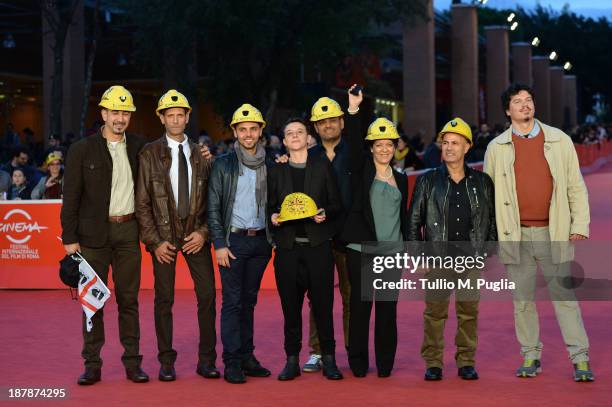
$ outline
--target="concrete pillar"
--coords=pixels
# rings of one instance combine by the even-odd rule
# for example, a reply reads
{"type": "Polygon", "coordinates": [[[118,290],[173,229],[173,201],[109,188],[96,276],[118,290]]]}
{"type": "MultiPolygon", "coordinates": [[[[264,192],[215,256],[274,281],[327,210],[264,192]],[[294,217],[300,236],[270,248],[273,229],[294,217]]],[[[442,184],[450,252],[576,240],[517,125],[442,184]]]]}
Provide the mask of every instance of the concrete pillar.
{"type": "Polygon", "coordinates": [[[478,109],[478,95],[479,91],[478,78],[478,64],[477,19],[476,6],[469,4],[452,4],[451,9],[452,20],[451,35],[452,46],[451,67],[452,115],[461,117],[472,125],[479,124],[478,109]]]}
{"type": "Polygon", "coordinates": [[[545,123],[550,123],[550,84],[549,61],[548,57],[542,56],[532,56],[533,80],[533,89],[535,101],[535,114],[538,119],[545,123]]]}
{"type": "Polygon", "coordinates": [[[512,51],[512,83],[522,83],[532,87],[533,82],[532,71],[532,47],[530,43],[524,42],[516,42],[511,45],[512,51]]]}
{"type": "MultiPolygon", "coordinates": [[[[79,128],[79,122],[83,99],[84,85],[84,67],[85,63],[84,48],[84,0],[80,0],[75,11],[72,22],[68,30],[64,46],[63,79],[62,122],[62,137],[68,132],[78,133],[79,128]]],[[[54,61],[53,50],[55,39],[46,20],[43,15],[43,26],[42,30],[43,44],[43,113],[45,140],[50,134],[50,105],[57,102],[51,100],[52,79],[54,68],[54,61]]]]}
{"type": "Polygon", "coordinates": [[[426,2],[428,22],[418,21],[414,23],[405,23],[403,30],[403,92],[404,118],[403,127],[407,134],[412,136],[417,132],[422,130],[425,134],[425,143],[436,133],[435,122],[435,75],[434,18],[432,0],[421,0],[426,2]]]}
{"type": "Polygon", "coordinates": [[[564,91],[564,120],[570,128],[577,125],[577,96],[576,75],[564,75],[564,83],[563,87],[564,91]]]}
{"type": "Polygon", "coordinates": [[[556,127],[562,128],[564,119],[564,93],[563,89],[564,81],[563,77],[564,75],[564,71],[562,67],[557,66],[549,67],[550,75],[550,108],[551,116],[550,124],[556,127]]]}
{"type": "Polygon", "coordinates": [[[508,26],[485,26],[486,45],[486,121],[490,126],[494,126],[498,124],[503,125],[507,120],[500,99],[501,95],[509,84],[509,53],[508,30],[508,26]]]}

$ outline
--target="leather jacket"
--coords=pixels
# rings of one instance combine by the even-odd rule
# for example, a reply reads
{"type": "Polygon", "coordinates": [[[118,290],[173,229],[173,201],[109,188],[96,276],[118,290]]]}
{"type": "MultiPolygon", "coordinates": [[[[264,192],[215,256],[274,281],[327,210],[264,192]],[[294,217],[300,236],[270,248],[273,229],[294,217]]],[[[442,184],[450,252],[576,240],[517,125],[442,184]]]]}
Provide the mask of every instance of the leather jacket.
{"type": "MultiPolygon", "coordinates": [[[[229,238],[234,202],[236,194],[239,174],[239,164],[236,152],[232,152],[216,158],[212,170],[208,186],[208,224],[210,237],[215,249],[224,248],[229,246],[229,238]]],[[[269,168],[273,163],[268,155],[266,155],[266,166],[269,168]]],[[[271,241],[269,230],[266,221],[266,230],[268,241],[271,241]]]]}
{"type": "MultiPolygon", "coordinates": [[[[408,213],[408,241],[448,241],[448,224],[449,203],[448,194],[451,182],[445,163],[439,167],[425,173],[417,178],[408,213]]],[[[494,200],[494,186],[490,176],[480,171],[472,169],[466,166],[465,169],[467,194],[470,202],[472,228],[469,233],[471,242],[478,243],[497,240],[494,200]]]]}
{"type": "Polygon", "coordinates": [[[138,220],[140,232],[140,238],[149,251],[154,251],[162,242],[167,241],[173,244],[182,244],[184,237],[195,231],[200,232],[206,241],[208,240],[207,213],[206,209],[207,201],[207,185],[211,167],[211,160],[206,160],[199,154],[199,146],[189,141],[191,152],[189,159],[192,171],[190,191],[189,215],[183,222],[179,219],[170,178],[170,169],[172,162],[171,152],[165,135],[159,139],[146,145],[139,154],[139,168],[135,202],[136,216],[138,220]]]}

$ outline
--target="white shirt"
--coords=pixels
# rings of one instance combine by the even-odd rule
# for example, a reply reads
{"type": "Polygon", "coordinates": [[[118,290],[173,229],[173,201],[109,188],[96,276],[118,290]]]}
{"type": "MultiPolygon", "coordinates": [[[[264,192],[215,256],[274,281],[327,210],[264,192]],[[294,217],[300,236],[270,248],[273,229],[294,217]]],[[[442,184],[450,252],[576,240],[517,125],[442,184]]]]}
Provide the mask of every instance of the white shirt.
{"type": "Polygon", "coordinates": [[[189,192],[189,196],[191,196],[192,174],[192,170],[190,160],[191,153],[188,139],[186,135],[182,143],[180,143],[172,139],[166,135],[167,142],[171,152],[172,161],[169,173],[175,202],[178,208],[178,161],[179,145],[183,145],[183,150],[187,163],[189,192]]]}

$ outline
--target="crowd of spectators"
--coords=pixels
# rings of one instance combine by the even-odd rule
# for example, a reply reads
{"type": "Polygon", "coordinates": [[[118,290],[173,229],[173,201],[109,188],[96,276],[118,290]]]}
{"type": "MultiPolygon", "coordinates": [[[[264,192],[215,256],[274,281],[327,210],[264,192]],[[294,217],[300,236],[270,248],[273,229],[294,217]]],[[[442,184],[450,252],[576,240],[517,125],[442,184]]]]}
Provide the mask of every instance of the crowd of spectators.
{"type": "MultiPolygon", "coordinates": [[[[63,138],[57,134],[49,136],[46,144],[36,141],[34,132],[28,128],[23,129],[20,134],[14,130],[13,124],[8,123],[0,141],[0,199],[62,199],[63,166],[70,144],[77,139],[73,134],[66,134],[63,138]]],[[[407,173],[428,168],[435,168],[441,164],[441,151],[437,141],[437,135],[427,135],[420,131],[410,136],[399,124],[398,129],[401,135],[393,164],[395,170],[407,173]]],[[[488,143],[505,130],[501,125],[491,128],[485,123],[472,129],[474,144],[466,156],[466,162],[471,163],[483,161],[488,143]]],[[[580,125],[566,131],[576,144],[593,144],[612,139],[612,125],[594,124],[580,125]]],[[[233,147],[233,138],[216,141],[203,130],[198,139],[199,144],[208,146],[212,154],[216,156],[232,151],[233,147]]],[[[286,153],[279,131],[265,133],[266,150],[270,156],[276,158],[286,153]]],[[[309,148],[317,145],[319,141],[313,130],[309,139],[309,148]]],[[[87,134],[93,133],[98,129],[92,128],[87,134]]]]}

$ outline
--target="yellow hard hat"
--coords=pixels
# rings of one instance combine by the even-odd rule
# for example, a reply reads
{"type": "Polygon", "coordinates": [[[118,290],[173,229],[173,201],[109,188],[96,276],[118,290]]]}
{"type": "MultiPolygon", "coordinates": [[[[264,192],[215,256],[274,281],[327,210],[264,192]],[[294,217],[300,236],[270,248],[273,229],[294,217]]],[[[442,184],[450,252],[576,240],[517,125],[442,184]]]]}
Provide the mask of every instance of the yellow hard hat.
{"type": "Polygon", "coordinates": [[[160,115],[162,110],[170,108],[185,108],[190,111],[192,110],[187,99],[183,94],[179,92],[174,89],[171,89],[161,96],[158,102],[158,106],[156,110],[156,114],[160,115]]]}
{"type": "Polygon", "coordinates": [[[458,134],[464,137],[469,143],[471,146],[473,143],[473,139],[472,132],[470,127],[462,118],[457,117],[445,124],[445,125],[438,135],[438,141],[441,141],[442,137],[447,133],[453,133],[458,134]]]}
{"type": "Polygon", "coordinates": [[[122,86],[118,85],[114,85],[107,89],[102,96],[98,106],[111,110],[128,111],[133,112],[137,110],[134,104],[132,95],[127,89],[122,86]]]}
{"type": "Polygon", "coordinates": [[[339,104],[334,100],[328,97],[321,97],[316,101],[311,110],[311,116],[310,121],[315,122],[329,118],[340,117],[344,115],[344,114],[339,104]]]}
{"type": "Polygon", "coordinates": [[[55,161],[60,161],[61,164],[63,162],[63,158],[62,155],[55,153],[50,153],[45,160],[45,165],[47,166],[51,163],[55,161]]]}
{"type": "Polygon", "coordinates": [[[277,220],[279,222],[301,219],[311,217],[317,214],[317,206],[313,199],[304,193],[296,192],[298,193],[292,193],[286,196],[283,201],[281,207],[280,215],[277,220]]]}
{"type": "Polygon", "coordinates": [[[233,114],[232,119],[230,127],[242,122],[254,122],[262,124],[262,128],[264,128],[266,124],[260,111],[249,103],[241,105],[233,114]]]}
{"type": "Polygon", "coordinates": [[[365,139],[371,141],[387,139],[391,140],[400,138],[395,125],[391,121],[386,118],[378,118],[370,124],[368,128],[367,135],[365,139]]]}

